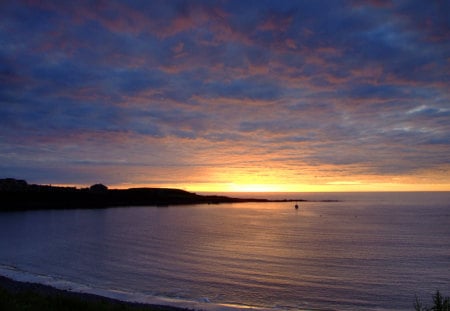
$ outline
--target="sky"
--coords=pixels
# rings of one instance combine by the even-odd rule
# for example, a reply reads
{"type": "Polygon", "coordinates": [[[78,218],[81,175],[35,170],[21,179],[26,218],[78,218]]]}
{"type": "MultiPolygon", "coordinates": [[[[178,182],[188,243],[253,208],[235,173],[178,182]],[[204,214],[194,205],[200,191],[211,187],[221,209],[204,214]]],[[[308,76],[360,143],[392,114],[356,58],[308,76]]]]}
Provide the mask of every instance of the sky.
{"type": "Polygon", "coordinates": [[[387,191],[450,190],[450,0],[401,0],[397,1],[367,0],[267,1],[263,0],[229,1],[52,1],[0,1],[0,176],[24,179],[31,183],[84,186],[100,182],[112,188],[145,187],[172,187],[195,191],[387,191]]]}

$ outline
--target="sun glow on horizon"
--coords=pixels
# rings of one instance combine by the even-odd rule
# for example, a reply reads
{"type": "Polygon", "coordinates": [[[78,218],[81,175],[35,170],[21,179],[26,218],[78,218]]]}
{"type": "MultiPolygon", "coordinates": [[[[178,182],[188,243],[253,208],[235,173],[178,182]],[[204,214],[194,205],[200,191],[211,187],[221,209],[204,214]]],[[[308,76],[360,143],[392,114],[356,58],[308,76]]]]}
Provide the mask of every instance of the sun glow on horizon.
{"type": "MultiPolygon", "coordinates": [[[[80,188],[85,188],[97,183],[101,183],[105,185],[110,189],[149,188],[174,188],[192,192],[227,193],[243,193],[308,192],[384,192],[425,191],[450,191],[450,184],[445,182],[444,178],[436,180],[431,180],[431,178],[422,178],[422,180],[417,180],[420,178],[402,178],[395,176],[381,178],[377,176],[366,176],[360,175],[350,176],[336,175],[334,179],[329,176],[326,178],[316,178],[316,176],[311,176],[305,175],[301,177],[289,176],[288,172],[278,172],[272,171],[270,176],[264,176],[260,174],[239,174],[233,175],[231,171],[226,174],[213,174],[205,175],[202,182],[197,182],[198,176],[186,176],[186,181],[176,182],[164,181],[153,182],[144,178],[131,179],[119,183],[109,182],[105,180],[100,181],[96,180],[88,184],[58,184],[58,186],[70,186],[80,188]]],[[[319,170],[316,175],[320,174],[319,170]]]]}
{"type": "Polygon", "coordinates": [[[228,185],[228,188],[229,192],[289,192],[288,189],[287,185],[271,184],[237,184],[233,183],[228,185]]]}
{"type": "MultiPolygon", "coordinates": [[[[253,193],[296,192],[382,192],[435,191],[450,191],[450,184],[406,184],[384,183],[367,183],[345,182],[347,183],[331,182],[333,183],[312,185],[306,184],[258,184],[220,183],[203,183],[181,184],[158,184],[136,183],[110,184],[104,184],[110,189],[147,188],[173,188],[180,189],[191,192],[232,193],[253,193]]],[[[77,184],[52,184],[53,186],[83,188],[87,188],[91,185],[77,184]]]]}
{"type": "Polygon", "coordinates": [[[347,183],[313,184],[240,184],[236,183],[224,184],[212,183],[210,184],[204,183],[202,184],[178,185],[164,185],[163,187],[177,188],[193,192],[210,192],[251,193],[259,193],[266,192],[270,193],[279,192],[382,192],[433,191],[450,191],[450,184],[405,184],[383,183],[347,183]]]}

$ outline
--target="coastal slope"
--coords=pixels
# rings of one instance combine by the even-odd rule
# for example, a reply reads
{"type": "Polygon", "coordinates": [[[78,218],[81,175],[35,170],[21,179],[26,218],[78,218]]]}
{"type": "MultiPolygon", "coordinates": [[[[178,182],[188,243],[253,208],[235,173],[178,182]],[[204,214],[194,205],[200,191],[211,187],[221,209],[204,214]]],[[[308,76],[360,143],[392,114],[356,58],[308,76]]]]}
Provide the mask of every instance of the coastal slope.
{"type": "Polygon", "coordinates": [[[145,304],[121,301],[114,299],[86,293],[79,293],[58,289],[45,285],[35,283],[21,282],[8,278],[0,276],[0,310],[20,310],[39,311],[44,310],[73,311],[78,310],[113,311],[113,310],[122,311],[188,311],[188,309],[169,306],[145,304]]]}
{"type": "Polygon", "coordinates": [[[101,184],[95,184],[88,188],[62,187],[46,185],[41,185],[29,184],[23,180],[9,178],[5,179],[0,179],[0,210],[41,209],[100,208],[123,206],[158,206],[162,207],[172,205],[197,204],[212,204],[227,203],[250,202],[267,202],[270,200],[260,199],[246,199],[212,195],[200,195],[182,190],[178,189],[162,188],[141,188],[119,189],[109,189],[105,186],[101,184]]]}

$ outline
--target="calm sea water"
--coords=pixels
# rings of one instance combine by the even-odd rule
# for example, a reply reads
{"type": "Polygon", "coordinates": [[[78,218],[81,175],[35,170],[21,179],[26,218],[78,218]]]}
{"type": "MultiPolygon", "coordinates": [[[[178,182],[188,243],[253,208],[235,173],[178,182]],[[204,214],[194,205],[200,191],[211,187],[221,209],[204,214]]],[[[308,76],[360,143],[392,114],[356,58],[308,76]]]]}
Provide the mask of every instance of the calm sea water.
{"type": "Polygon", "coordinates": [[[54,211],[50,210],[0,213],[0,274],[23,280],[36,281],[62,288],[95,293],[126,300],[177,305],[205,309],[233,309],[250,307],[259,309],[280,310],[307,309],[330,310],[412,310],[415,293],[427,301],[435,289],[450,295],[450,192],[442,193],[380,193],[270,194],[258,195],[275,198],[338,199],[343,201],[334,203],[314,202],[301,203],[299,211],[293,208],[294,203],[250,203],[207,205],[195,205],[165,208],[143,207],[54,211]]]}

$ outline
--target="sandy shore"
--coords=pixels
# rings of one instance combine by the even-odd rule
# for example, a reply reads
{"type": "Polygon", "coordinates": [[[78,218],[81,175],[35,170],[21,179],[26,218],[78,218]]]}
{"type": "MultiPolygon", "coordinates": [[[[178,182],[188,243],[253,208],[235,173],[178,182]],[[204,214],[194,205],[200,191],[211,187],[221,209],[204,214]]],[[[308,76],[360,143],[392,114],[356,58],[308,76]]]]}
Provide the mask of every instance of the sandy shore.
{"type": "Polygon", "coordinates": [[[171,311],[185,311],[190,309],[186,309],[175,307],[159,305],[154,305],[126,302],[110,298],[100,296],[92,294],[71,292],[54,288],[50,286],[35,283],[21,282],[17,281],[1,276],[0,277],[0,288],[13,295],[24,293],[29,293],[31,292],[39,295],[43,297],[67,297],[87,302],[106,302],[115,305],[119,307],[123,306],[133,308],[135,307],[140,310],[171,311]]]}

